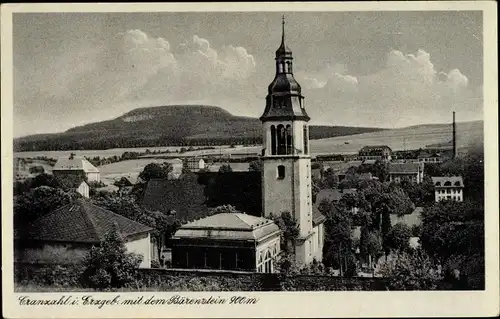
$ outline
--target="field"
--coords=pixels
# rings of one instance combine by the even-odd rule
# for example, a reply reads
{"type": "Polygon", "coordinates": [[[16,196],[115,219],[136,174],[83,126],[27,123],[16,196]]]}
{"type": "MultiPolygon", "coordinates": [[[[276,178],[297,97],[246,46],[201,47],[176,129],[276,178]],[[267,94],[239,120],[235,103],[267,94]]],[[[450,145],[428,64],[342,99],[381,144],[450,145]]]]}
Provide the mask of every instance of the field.
{"type": "Polygon", "coordinates": [[[138,159],[136,160],[131,160],[123,161],[105,165],[98,167],[101,174],[101,179],[103,183],[107,184],[111,184],[122,177],[128,177],[134,179],[142,172],[145,166],[150,163],[157,163],[161,164],[167,161],[173,163],[173,174],[180,174],[182,170],[182,162],[173,160],[151,159],[138,159]]]}
{"type": "MultiPolygon", "coordinates": [[[[436,125],[422,125],[360,134],[315,140],[310,140],[311,155],[338,153],[352,154],[358,152],[360,148],[366,145],[387,145],[394,150],[415,149],[424,148],[428,145],[439,143],[446,143],[452,140],[452,129],[451,124],[438,124],[436,125]]],[[[474,122],[465,122],[457,123],[457,146],[460,148],[467,147],[473,144],[480,144],[484,141],[483,134],[483,121],[476,121],[474,122]]],[[[221,146],[214,149],[193,151],[174,155],[180,157],[189,156],[210,155],[218,155],[242,153],[261,153],[261,146],[239,147],[231,148],[228,146],[221,146]]],[[[116,155],[120,156],[126,151],[144,152],[147,148],[132,148],[128,149],[91,150],[85,151],[72,151],[78,156],[95,156],[108,157],[116,155]]],[[[28,157],[45,156],[55,158],[62,156],[68,156],[71,151],[39,151],[41,152],[18,152],[14,153],[14,157],[28,157]]],[[[166,147],[148,148],[152,151],[157,150],[163,151],[167,149],[174,151],[181,147],[166,147]]],[[[175,154],[161,154],[157,156],[173,155],[175,154]]],[[[151,161],[149,159],[146,164],[151,161]]]]}

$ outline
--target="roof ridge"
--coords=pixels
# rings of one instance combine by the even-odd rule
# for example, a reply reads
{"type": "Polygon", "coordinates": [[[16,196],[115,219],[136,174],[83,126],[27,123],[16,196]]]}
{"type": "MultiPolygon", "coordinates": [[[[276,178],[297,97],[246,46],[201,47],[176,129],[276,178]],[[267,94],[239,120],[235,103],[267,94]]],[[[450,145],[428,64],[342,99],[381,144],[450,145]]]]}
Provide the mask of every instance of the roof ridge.
{"type": "Polygon", "coordinates": [[[99,237],[99,234],[97,230],[97,226],[95,222],[85,207],[86,202],[80,199],[78,202],[80,210],[80,211],[88,222],[90,223],[92,230],[93,234],[99,241],[103,239],[99,237]],[[82,211],[83,209],[83,213],[82,211]]]}
{"type": "Polygon", "coordinates": [[[242,221],[245,224],[251,227],[252,229],[255,228],[256,225],[252,225],[250,224],[239,216],[244,213],[234,213],[238,219],[242,221]]]}
{"type": "Polygon", "coordinates": [[[89,205],[94,206],[101,210],[104,210],[106,213],[111,214],[120,218],[122,218],[138,224],[148,228],[153,229],[153,228],[149,226],[136,221],[129,218],[120,214],[114,212],[110,210],[94,204],[90,202],[88,202],[89,205]]]}

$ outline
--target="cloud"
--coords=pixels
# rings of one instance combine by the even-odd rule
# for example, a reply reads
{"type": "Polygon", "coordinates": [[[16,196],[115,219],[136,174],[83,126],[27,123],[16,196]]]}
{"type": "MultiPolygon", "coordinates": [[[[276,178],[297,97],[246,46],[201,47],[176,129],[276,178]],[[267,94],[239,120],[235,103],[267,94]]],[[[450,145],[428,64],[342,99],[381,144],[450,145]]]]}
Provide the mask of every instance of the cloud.
{"type": "Polygon", "coordinates": [[[17,79],[16,107],[20,117],[26,117],[30,105],[37,104],[51,112],[63,109],[69,112],[59,112],[63,122],[70,122],[64,129],[71,126],[71,115],[77,113],[90,120],[94,111],[114,117],[135,107],[133,105],[168,104],[172,101],[193,100],[208,100],[217,101],[218,97],[226,99],[233,98],[235,93],[244,91],[245,81],[255,73],[256,64],[253,56],[243,47],[230,44],[214,49],[208,40],[194,34],[190,42],[173,45],[165,37],[156,37],[136,28],[116,34],[113,38],[95,45],[68,51],[58,56],[51,57],[51,61],[44,65],[18,70],[17,79]],[[29,84],[26,88],[26,79],[29,84]]]}
{"type": "Polygon", "coordinates": [[[321,74],[316,74],[312,77],[303,76],[310,91],[304,92],[309,100],[309,107],[308,111],[312,117],[324,119],[325,123],[345,124],[359,123],[361,118],[364,123],[371,125],[398,126],[404,126],[418,123],[434,121],[440,122],[449,121],[449,115],[454,110],[477,119],[482,115],[482,95],[478,89],[470,86],[467,77],[457,69],[453,69],[448,72],[437,71],[428,52],[421,49],[414,54],[405,54],[400,51],[394,50],[388,53],[385,65],[379,70],[372,74],[352,76],[345,68],[342,72],[333,72],[326,70],[321,74]]]}

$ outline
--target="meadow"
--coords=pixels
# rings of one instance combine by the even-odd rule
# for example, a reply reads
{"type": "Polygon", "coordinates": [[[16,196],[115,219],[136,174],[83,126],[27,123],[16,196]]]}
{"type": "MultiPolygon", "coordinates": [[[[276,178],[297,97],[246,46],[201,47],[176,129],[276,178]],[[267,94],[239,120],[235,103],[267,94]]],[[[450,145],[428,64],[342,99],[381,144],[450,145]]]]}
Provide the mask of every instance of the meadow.
{"type": "MultiPolygon", "coordinates": [[[[452,140],[452,128],[451,124],[422,125],[367,133],[329,138],[314,140],[310,140],[311,155],[338,153],[345,154],[356,154],[364,145],[387,145],[394,150],[415,149],[424,148],[428,145],[439,143],[446,143],[452,140]]],[[[126,151],[145,152],[147,148],[151,151],[157,150],[162,151],[168,150],[175,151],[182,147],[164,146],[166,147],[120,149],[98,150],[56,151],[22,152],[15,152],[13,157],[28,157],[45,156],[55,158],[62,156],[68,156],[72,152],[78,156],[101,157],[120,156],[126,151]]],[[[479,121],[457,123],[457,148],[465,148],[471,145],[483,143],[483,122],[479,121]]],[[[219,155],[250,153],[261,153],[261,145],[247,147],[239,146],[232,148],[226,145],[217,147],[213,149],[191,151],[180,154],[157,154],[156,156],[174,155],[181,158],[186,156],[219,155]]]]}

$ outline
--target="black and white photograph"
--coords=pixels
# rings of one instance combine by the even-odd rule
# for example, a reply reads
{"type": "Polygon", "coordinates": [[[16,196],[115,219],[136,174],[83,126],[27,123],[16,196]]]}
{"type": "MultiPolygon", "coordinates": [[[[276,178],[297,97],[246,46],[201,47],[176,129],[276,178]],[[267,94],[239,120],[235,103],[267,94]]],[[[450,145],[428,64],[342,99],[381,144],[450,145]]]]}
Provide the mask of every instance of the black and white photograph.
{"type": "Polygon", "coordinates": [[[11,70],[9,79],[2,75],[2,211],[4,229],[3,246],[9,245],[9,274],[16,305],[35,311],[44,305],[75,306],[93,305],[97,309],[128,311],[135,305],[163,308],[168,304],[238,304],[241,316],[268,293],[344,292],[463,291],[487,293],[488,287],[498,294],[498,269],[498,240],[498,169],[496,69],[485,65],[488,41],[496,64],[496,39],[486,39],[486,8],[496,11],[496,4],[464,9],[362,10],[323,9],[301,10],[293,3],[274,3],[271,10],[223,10],[194,10],[194,3],[179,10],[116,10],[85,10],[62,9],[16,12],[16,7],[2,6],[2,43],[12,45],[9,58],[2,56],[2,71],[11,70]],[[47,292],[62,295],[51,304],[47,292]],[[12,33],[8,43],[3,41],[6,32],[12,33]],[[179,293],[204,293],[191,297],[179,293]],[[487,241],[497,242],[487,250],[487,241]]]}

